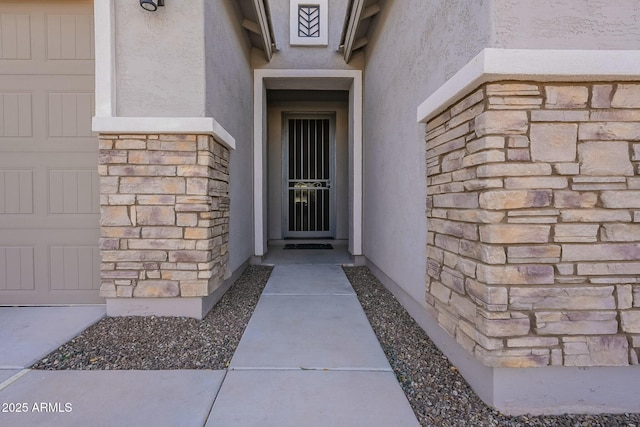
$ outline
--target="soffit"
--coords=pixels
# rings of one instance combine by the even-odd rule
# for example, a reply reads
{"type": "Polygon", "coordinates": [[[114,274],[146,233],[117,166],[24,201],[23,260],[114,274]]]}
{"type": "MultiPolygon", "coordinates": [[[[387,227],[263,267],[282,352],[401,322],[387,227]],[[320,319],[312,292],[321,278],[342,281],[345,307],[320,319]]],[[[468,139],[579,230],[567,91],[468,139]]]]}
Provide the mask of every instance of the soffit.
{"type": "Polygon", "coordinates": [[[267,60],[270,60],[276,44],[274,39],[268,2],[267,0],[236,0],[241,13],[241,23],[249,38],[253,47],[263,51],[267,60]]]}
{"type": "Polygon", "coordinates": [[[369,34],[373,29],[372,22],[374,17],[380,12],[383,1],[379,0],[351,0],[345,19],[341,41],[340,49],[346,62],[348,62],[354,52],[363,48],[367,45],[369,34]]]}

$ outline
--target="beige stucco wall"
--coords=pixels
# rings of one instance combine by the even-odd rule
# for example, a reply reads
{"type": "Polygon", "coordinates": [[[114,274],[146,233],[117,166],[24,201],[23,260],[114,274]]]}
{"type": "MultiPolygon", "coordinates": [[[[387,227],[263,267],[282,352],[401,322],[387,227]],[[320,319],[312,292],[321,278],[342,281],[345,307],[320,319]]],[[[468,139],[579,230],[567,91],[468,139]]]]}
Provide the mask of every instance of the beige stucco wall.
{"type": "Polygon", "coordinates": [[[339,102],[274,102],[269,105],[268,113],[268,240],[278,240],[282,238],[282,115],[286,112],[320,112],[335,113],[336,117],[336,204],[336,239],[348,239],[348,138],[348,104],[339,102]]]}
{"type": "Polygon", "coordinates": [[[237,148],[230,153],[230,214],[229,270],[234,271],[240,266],[253,254],[252,236],[253,212],[252,175],[253,171],[252,154],[252,75],[250,65],[250,45],[245,32],[240,25],[241,20],[232,0],[205,1],[205,59],[206,81],[206,115],[215,118],[235,139],[237,148]]]}
{"type": "Polygon", "coordinates": [[[493,47],[502,48],[572,49],[640,49],[640,3],[636,0],[539,0],[535,1],[525,0],[500,0],[493,2],[494,41],[492,43],[493,47]]]}
{"type": "Polygon", "coordinates": [[[183,0],[166,2],[166,6],[153,13],[143,10],[137,1],[123,0],[115,0],[115,48],[116,96],[117,112],[118,116],[175,117],[190,116],[194,117],[203,116],[205,112],[204,14],[204,0],[183,0]]]}
{"type": "Polygon", "coordinates": [[[416,107],[429,95],[479,52],[489,42],[489,1],[444,0],[425,2],[421,0],[390,0],[385,3],[366,51],[366,68],[364,89],[364,254],[417,301],[424,305],[424,272],[426,268],[426,225],[424,219],[426,191],[423,181],[425,173],[425,149],[422,143],[424,126],[415,122],[416,107]]]}
{"type": "MultiPolygon", "coordinates": [[[[491,47],[492,36],[491,7],[493,2],[486,0],[437,0],[428,2],[417,0],[387,0],[374,28],[375,32],[367,47],[366,69],[368,73],[381,74],[380,79],[391,70],[401,74],[403,80],[384,79],[390,85],[402,85],[412,88],[422,100],[435,91],[484,48],[491,47]]],[[[391,102],[403,102],[406,98],[398,96],[391,102]]],[[[405,86],[399,90],[407,91],[405,86]]],[[[372,81],[375,77],[367,80],[372,81]]]]}

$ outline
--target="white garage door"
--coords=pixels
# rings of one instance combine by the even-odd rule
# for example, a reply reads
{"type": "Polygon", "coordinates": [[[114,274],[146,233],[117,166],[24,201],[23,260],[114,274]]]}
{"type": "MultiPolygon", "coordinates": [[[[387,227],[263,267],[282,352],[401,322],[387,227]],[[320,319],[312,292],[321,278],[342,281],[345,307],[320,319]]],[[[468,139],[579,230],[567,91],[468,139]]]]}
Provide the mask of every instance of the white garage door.
{"type": "Polygon", "coordinates": [[[98,297],[99,281],[99,201],[97,137],[90,131],[94,105],[94,45],[92,0],[66,1],[4,1],[0,3],[0,304],[59,304],[104,302],[98,297]]]}

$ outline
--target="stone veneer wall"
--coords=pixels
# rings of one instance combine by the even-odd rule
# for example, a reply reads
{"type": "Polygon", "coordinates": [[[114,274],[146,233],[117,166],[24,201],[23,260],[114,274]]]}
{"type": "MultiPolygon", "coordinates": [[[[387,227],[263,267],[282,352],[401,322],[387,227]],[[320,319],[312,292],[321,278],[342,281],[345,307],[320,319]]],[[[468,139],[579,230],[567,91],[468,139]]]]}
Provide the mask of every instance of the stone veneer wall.
{"type": "Polygon", "coordinates": [[[104,135],[100,135],[100,178],[102,281],[100,294],[104,297],[203,297],[209,295],[227,278],[229,202],[229,150],[209,135],[104,135]]]}
{"type": "Polygon", "coordinates": [[[494,367],[581,366],[618,366],[638,364],[640,345],[640,83],[546,83],[502,82],[485,84],[427,124],[426,135],[428,182],[428,263],[426,303],[442,327],[483,364],[494,367]]]}

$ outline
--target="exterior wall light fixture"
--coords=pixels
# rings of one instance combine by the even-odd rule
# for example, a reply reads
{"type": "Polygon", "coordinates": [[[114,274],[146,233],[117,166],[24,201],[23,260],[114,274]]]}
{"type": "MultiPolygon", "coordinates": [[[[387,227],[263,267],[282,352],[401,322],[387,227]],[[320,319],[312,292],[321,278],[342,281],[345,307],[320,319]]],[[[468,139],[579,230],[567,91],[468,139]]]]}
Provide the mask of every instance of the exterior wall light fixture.
{"type": "Polygon", "coordinates": [[[163,7],[164,5],[164,0],[156,0],[158,1],[150,0],[140,0],[140,6],[144,9],[148,11],[156,11],[158,7],[163,7]]]}

